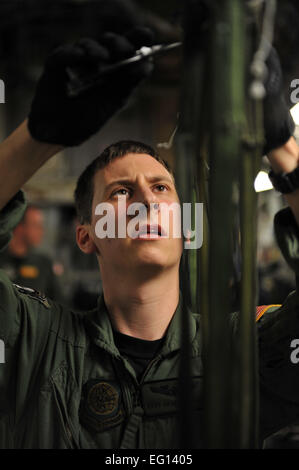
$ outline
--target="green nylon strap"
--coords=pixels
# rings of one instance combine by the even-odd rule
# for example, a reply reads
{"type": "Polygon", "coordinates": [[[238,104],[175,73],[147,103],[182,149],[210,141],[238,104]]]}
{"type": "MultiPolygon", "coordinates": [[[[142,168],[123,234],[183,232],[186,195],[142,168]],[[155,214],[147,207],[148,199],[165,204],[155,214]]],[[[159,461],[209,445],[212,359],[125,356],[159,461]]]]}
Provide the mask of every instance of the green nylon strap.
{"type": "MultiPolygon", "coordinates": [[[[182,68],[183,74],[179,126],[175,141],[177,185],[181,203],[194,201],[194,184],[196,173],[196,160],[197,128],[199,121],[199,104],[201,93],[201,53],[193,46],[194,31],[190,31],[186,24],[184,42],[184,64],[182,68]]],[[[198,441],[194,420],[193,405],[197,405],[199,398],[196,393],[193,394],[190,365],[190,345],[188,341],[189,334],[188,307],[197,311],[195,286],[197,282],[196,255],[196,250],[184,249],[181,267],[181,284],[183,299],[183,312],[181,326],[181,344],[179,392],[180,447],[185,449],[194,447],[198,441]]],[[[189,0],[185,6],[188,10],[189,0]]]]}
{"type": "MultiPolygon", "coordinates": [[[[202,311],[204,320],[205,427],[206,448],[255,448],[257,443],[257,355],[254,318],[255,306],[255,244],[256,236],[254,224],[256,205],[253,183],[256,166],[256,154],[243,147],[244,134],[253,131],[248,129],[248,105],[246,98],[247,53],[250,43],[247,29],[245,3],[238,0],[214,1],[213,15],[214,19],[211,29],[211,47],[210,51],[211,69],[210,75],[211,119],[209,158],[211,171],[209,186],[209,247],[208,282],[209,294],[202,311]],[[232,259],[232,227],[236,226],[238,203],[234,200],[239,187],[241,188],[242,278],[240,325],[237,344],[232,343],[228,319],[231,307],[231,299],[229,285],[233,278],[232,259]]],[[[251,116],[251,123],[262,127],[262,123],[256,121],[257,116],[251,116]]]]}
{"type": "Polygon", "coordinates": [[[139,406],[136,406],[133,411],[129,418],[128,422],[126,426],[120,447],[120,449],[135,449],[136,445],[137,434],[140,429],[140,427],[144,413],[143,409],[139,406]]]}
{"type": "MultiPolygon", "coordinates": [[[[203,247],[195,253],[187,253],[183,280],[186,295],[192,307],[202,314],[204,379],[204,447],[209,448],[255,448],[258,440],[258,403],[257,354],[255,316],[256,266],[256,229],[252,221],[256,219],[256,198],[253,185],[261,155],[261,146],[263,139],[263,126],[261,110],[261,103],[252,103],[247,97],[249,66],[253,51],[252,37],[257,37],[256,31],[248,30],[248,11],[246,2],[238,0],[214,0],[209,2],[211,17],[205,32],[211,36],[204,54],[192,49],[190,40],[185,49],[185,61],[180,126],[176,141],[179,184],[183,194],[182,202],[196,200],[204,203],[203,247]],[[232,261],[233,233],[238,235],[239,221],[239,209],[242,258],[242,276],[240,324],[237,343],[233,343],[229,323],[231,308],[231,294],[230,283],[235,279],[232,261]],[[208,165],[210,173],[208,185],[206,179],[208,165]]],[[[194,18],[194,24],[200,24],[200,18],[194,18]]]]}
{"type": "Polygon", "coordinates": [[[262,156],[263,140],[263,119],[261,102],[251,103],[250,115],[254,118],[255,126],[249,124],[245,135],[241,161],[240,176],[241,189],[240,194],[240,202],[242,269],[241,300],[240,311],[240,325],[238,337],[239,343],[236,353],[237,361],[235,377],[239,377],[235,383],[235,389],[234,393],[236,405],[239,410],[238,416],[237,433],[235,440],[240,448],[257,448],[259,444],[258,440],[259,404],[258,375],[257,335],[255,318],[257,293],[256,257],[257,247],[257,225],[251,222],[257,219],[257,198],[254,189],[254,182],[262,156]]]}
{"type": "Polygon", "coordinates": [[[230,302],[229,283],[232,277],[231,238],[231,228],[234,224],[235,212],[233,193],[237,180],[243,119],[242,98],[244,67],[242,58],[243,48],[242,28],[244,28],[242,2],[231,0],[214,1],[214,16],[211,28],[211,47],[210,51],[211,61],[211,84],[210,88],[211,104],[210,178],[209,190],[210,212],[209,270],[208,336],[206,343],[204,370],[205,384],[205,435],[207,448],[234,448],[234,434],[233,383],[233,358],[229,325],[230,302]]]}

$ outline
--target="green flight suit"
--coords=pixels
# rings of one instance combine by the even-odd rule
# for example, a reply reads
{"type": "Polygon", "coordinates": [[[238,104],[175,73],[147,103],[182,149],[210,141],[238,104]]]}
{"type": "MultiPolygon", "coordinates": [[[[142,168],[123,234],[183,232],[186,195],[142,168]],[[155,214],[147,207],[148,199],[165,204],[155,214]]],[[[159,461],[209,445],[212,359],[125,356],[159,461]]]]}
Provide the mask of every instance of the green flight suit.
{"type": "MultiPolygon", "coordinates": [[[[0,338],[5,345],[5,362],[0,363],[0,448],[130,448],[166,449],[179,448],[178,415],[178,389],[181,305],[180,303],[168,328],[165,340],[159,354],[151,361],[138,384],[134,369],[126,359],[121,357],[114,343],[113,332],[103,298],[99,300],[98,308],[83,314],[73,312],[33,291],[13,285],[4,272],[0,271],[0,338]]],[[[263,438],[299,418],[299,368],[290,362],[290,339],[299,337],[298,304],[296,295],[292,295],[283,308],[271,307],[259,320],[261,396],[262,407],[261,420],[263,438]]],[[[202,376],[200,315],[190,313],[191,366],[193,386],[197,399],[194,415],[198,424],[202,421],[202,376]]],[[[0,214],[0,246],[7,244],[10,232],[18,222],[24,210],[23,194],[19,192],[0,214]]],[[[237,331],[237,315],[232,315],[232,329],[237,331]]],[[[201,447],[200,429],[197,429],[198,447],[201,447]]]]}
{"type": "MultiPolygon", "coordinates": [[[[5,343],[5,363],[0,364],[0,447],[5,448],[164,448],[179,447],[176,416],[177,406],[176,398],[178,385],[180,334],[179,322],[181,310],[179,306],[168,329],[167,336],[161,350],[148,367],[140,383],[136,379],[135,371],[126,359],[122,358],[114,343],[112,329],[102,297],[97,309],[83,314],[75,313],[35,292],[14,286],[4,272],[0,270],[0,337],[5,343]]],[[[9,239],[7,232],[16,224],[23,210],[22,193],[18,194],[0,215],[0,242],[3,246],[9,239]]],[[[192,365],[194,377],[194,386],[200,397],[202,369],[200,358],[199,327],[199,315],[192,315],[191,322],[192,365]]],[[[201,413],[199,400],[197,414],[201,413]]]]}

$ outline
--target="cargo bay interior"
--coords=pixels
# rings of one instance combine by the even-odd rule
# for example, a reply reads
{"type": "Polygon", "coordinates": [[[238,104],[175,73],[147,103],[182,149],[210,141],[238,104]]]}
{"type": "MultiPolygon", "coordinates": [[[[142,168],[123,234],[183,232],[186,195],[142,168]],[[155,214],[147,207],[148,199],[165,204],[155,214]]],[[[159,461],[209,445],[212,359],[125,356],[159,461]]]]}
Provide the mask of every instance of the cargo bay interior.
{"type": "MultiPolygon", "coordinates": [[[[138,140],[150,144],[158,145],[159,152],[176,170],[176,159],[171,139],[176,128],[181,104],[180,97],[182,70],[181,51],[173,51],[155,60],[154,73],[137,90],[125,108],[115,116],[102,130],[80,146],[67,149],[48,162],[24,187],[29,202],[43,211],[44,236],[38,250],[51,258],[54,272],[63,292],[64,302],[73,307],[84,310],[94,307],[101,289],[101,282],[95,257],[82,255],[75,241],[76,216],[73,201],[73,194],[77,178],[88,163],[94,159],[109,143],[124,139],[138,140]]],[[[51,51],[62,43],[73,41],[83,36],[97,38],[99,27],[109,29],[109,24],[101,25],[101,12],[103,8],[109,10],[109,0],[9,0],[1,0],[0,5],[0,54],[1,62],[0,77],[5,85],[5,100],[0,106],[0,136],[2,141],[27,115],[38,78],[42,71],[45,59],[51,51]]],[[[258,257],[259,279],[259,304],[281,303],[296,284],[293,274],[282,257],[276,244],[272,224],[273,216],[284,204],[282,196],[268,186],[269,182],[263,180],[264,172],[256,181],[256,189],[259,193],[258,214],[258,257]]],[[[299,63],[297,57],[299,7],[297,0],[290,0],[278,3],[274,43],[280,55],[285,79],[285,96],[289,98],[289,108],[295,106],[290,97],[290,84],[295,77],[299,77],[299,63]]],[[[182,31],[180,22],[182,11],[180,0],[139,0],[134,6],[137,16],[139,6],[145,11],[145,22],[154,29],[158,43],[167,43],[182,40],[182,31]]],[[[293,444],[284,437],[286,446],[297,446],[297,430],[289,430],[294,439],[293,444]]],[[[269,171],[268,162],[263,158],[262,170],[269,171]]],[[[115,23],[113,14],[110,19],[115,23]]],[[[297,126],[295,135],[299,135],[297,126]]]]}

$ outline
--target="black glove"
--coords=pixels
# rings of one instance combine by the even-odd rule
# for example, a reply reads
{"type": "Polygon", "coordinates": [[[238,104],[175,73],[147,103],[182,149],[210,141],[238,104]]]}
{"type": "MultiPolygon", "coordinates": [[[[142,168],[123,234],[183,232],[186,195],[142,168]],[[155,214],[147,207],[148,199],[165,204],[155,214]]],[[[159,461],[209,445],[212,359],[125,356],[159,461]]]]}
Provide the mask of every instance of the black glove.
{"type": "Polygon", "coordinates": [[[69,97],[67,93],[67,85],[70,80],[65,68],[71,68],[83,75],[93,75],[102,68],[132,56],[136,50],[143,46],[153,45],[153,33],[146,28],[137,27],[125,36],[121,36],[113,33],[105,33],[101,38],[100,43],[88,38],[81,39],[73,45],[60,46],[47,60],[43,74],[39,80],[29,115],[28,128],[33,138],[40,141],[67,146],[78,145],[100,129],[114,113],[125,104],[132,91],[142,79],[149,75],[152,70],[152,65],[148,60],[128,65],[120,71],[103,76],[100,83],[74,97],[69,97]]]}
{"type": "Polygon", "coordinates": [[[294,132],[295,128],[295,125],[283,94],[283,76],[279,58],[276,51],[273,47],[266,62],[268,70],[268,76],[265,84],[266,96],[264,103],[264,117],[265,139],[264,154],[266,154],[270,151],[281,146],[287,142],[294,132]]]}

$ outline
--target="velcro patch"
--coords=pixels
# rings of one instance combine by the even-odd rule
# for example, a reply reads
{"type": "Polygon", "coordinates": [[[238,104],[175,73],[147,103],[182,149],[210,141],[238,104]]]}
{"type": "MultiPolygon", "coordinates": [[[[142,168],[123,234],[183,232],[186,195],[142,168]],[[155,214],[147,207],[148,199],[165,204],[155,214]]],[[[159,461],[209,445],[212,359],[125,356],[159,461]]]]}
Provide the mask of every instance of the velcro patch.
{"type": "MultiPolygon", "coordinates": [[[[142,385],[141,394],[142,405],[146,416],[152,416],[172,414],[178,413],[179,407],[179,383],[178,379],[168,379],[166,380],[147,383],[142,385]]],[[[199,410],[203,407],[203,390],[202,377],[192,377],[192,390],[195,400],[195,408],[199,410]]]]}
{"type": "Polygon", "coordinates": [[[102,380],[92,379],[85,384],[83,388],[83,393],[80,406],[80,422],[95,432],[103,432],[120,424],[124,419],[124,412],[121,399],[121,393],[119,385],[115,382],[102,380]]]}

